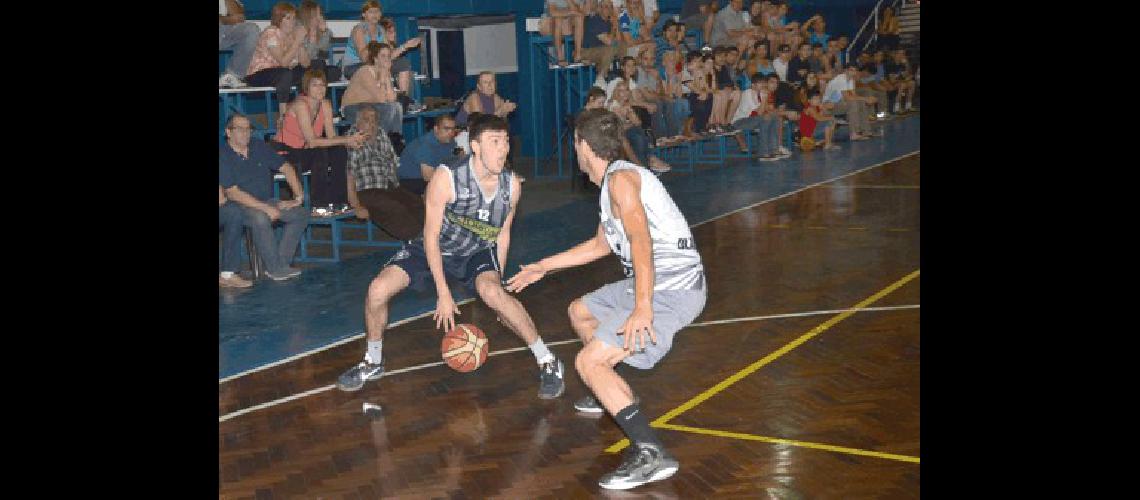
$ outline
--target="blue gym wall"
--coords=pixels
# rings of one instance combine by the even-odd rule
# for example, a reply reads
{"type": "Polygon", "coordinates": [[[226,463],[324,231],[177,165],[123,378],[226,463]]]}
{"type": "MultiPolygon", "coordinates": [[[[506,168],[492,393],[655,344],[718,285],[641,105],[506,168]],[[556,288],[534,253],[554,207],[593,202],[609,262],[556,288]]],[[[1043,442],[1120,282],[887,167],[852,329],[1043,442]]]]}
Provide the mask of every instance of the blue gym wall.
{"type": "MultiPolygon", "coordinates": [[[[550,70],[543,64],[536,62],[534,74],[530,72],[531,53],[525,26],[525,17],[539,15],[543,9],[544,0],[381,0],[384,14],[396,18],[398,38],[403,39],[418,31],[416,17],[459,15],[489,15],[516,14],[516,39],[518,43],[519,73],[498,74],[498,90],[500,95],[519,104],[519,111],[510,116],[511,129],[519,132],[521,141],[516,154],[527,157],[533,155],[533,146],[537,140],[540,156],[548,156],[552,153],[554,123],[553,112],[549,105],[553,100],[553,85],[550,70]],[[535,100],[543,105],[533,106],[530,89],[532,80],[540,83],[534,89],[535,100]]],[[[832,33],[854,35],[874,5],[876,0],[788,0],[790,19],[801,20],[821,12],[828,21],[828,30],[832,33]]],[[[364,0],[325,0],[321,2],[329,20],[358,20],[364,0]]],[[[268,19],[270,10],[276,2],[268,0],[244,0],[248,19],[268,19]]],[[[659,0],[658,5],[663,14],[679,13],[683,0],[659,0]]],[[[434,79],[423,84],[424,96],[441,95],[440,80],[434,79]]],[[[419,53],[414,51],[407,55],[413,68],[419,68],[419,53]]],[[[474,89],[476,76],[466,76],[466,88],[474,89]]],[[[729,0],[721,0],[722,5],[726,5],[729,0]]]]}

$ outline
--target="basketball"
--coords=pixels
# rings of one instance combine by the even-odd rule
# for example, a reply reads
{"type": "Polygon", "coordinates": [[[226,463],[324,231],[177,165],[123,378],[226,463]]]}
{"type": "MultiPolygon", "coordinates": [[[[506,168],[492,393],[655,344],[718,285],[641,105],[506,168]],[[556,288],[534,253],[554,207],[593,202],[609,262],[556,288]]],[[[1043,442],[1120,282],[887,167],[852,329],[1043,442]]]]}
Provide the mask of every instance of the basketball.
{"type": "Polygon", "coordinates": [[[479,368],[487,360],[489,345],[484,333],[476,326],[469,324],[459,324],[444,336],[441,343],[441,352],[443,360],[453,369],[460,372],[470,372],[479,368]]]}
{"type": "Polygon", "coordinates": [[[811,137],[803,137],[801,140],[801,149],[804,151],[811,151],[815,146],[815,140],[811,137]]]}

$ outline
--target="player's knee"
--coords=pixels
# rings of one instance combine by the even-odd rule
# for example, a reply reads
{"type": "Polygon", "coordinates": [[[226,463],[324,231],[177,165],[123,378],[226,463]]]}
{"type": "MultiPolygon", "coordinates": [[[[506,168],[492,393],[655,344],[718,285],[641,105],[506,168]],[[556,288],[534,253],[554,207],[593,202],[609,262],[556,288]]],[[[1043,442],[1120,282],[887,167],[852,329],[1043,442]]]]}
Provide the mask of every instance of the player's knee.
{"type": "Polygon", "coordinates": [[[568,308],[568,316],[572,323],[578,323],[585,322],[589,317],[589,312],[583,301],[579,298],[571,302],[568,308]]]}
{"type": "Polygon", "coordinates": [[[477,292],[482,300],[489,306],[493,308],[498,307],[505,299],[505,295],[501,285],[497,280],[489,279],[483,279],[478,281],[476,286],[477,292]]]}

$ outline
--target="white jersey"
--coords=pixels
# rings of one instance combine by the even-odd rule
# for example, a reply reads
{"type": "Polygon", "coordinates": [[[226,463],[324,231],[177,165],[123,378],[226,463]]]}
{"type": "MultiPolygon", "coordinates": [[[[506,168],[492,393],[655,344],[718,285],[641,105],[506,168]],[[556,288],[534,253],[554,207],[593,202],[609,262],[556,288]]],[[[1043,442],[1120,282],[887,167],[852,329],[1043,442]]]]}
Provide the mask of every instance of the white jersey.
{"type": "Polygon", "coordinates": [[[628,236],[621,221],[612,214],[608,185],[609,175],[618,170],[633,170],[640,175],[641,182],[640,195],[646,214],[652,245],[652,255],[655,277],[654,290],[700,290],[704,288],[703,266],[687,222],[658,178],[646,169],[635,164],[622,160],[618,160],[608,165],[601,188],[600,205],[600,218],[607,241],[611,249],[620,258],[626,277],[633,277],[634,273],[628,236]]]}

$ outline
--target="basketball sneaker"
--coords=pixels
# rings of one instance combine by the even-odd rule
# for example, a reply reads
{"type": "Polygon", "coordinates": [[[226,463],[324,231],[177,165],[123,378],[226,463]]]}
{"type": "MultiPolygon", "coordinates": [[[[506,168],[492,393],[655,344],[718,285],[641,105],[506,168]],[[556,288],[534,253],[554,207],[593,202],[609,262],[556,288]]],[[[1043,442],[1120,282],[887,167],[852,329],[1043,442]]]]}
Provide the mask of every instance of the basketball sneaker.
{"type": "Polygon", "coordinates": [[[365,382],[378,379],[384,374],[384,367],[383,363],[373,364],[366,361],[362,361],[345,372],[337,379],[337,388],[343,391],[355,391],[361,389],[365,382]]]}
{"type": "Polygon", "coordinates": [[[604,409],[600,402],[594,396],[587,395],[575,401],[573,406],[577,411],[587,413],[603,413],[604,409]]]}
{"type": "Polygon", "coordinates": [[[543,364],[540,370],[540,388],[537,396],[542,399],[553,399],[561,396],[565,389],[563,364],[560,360],[556,359],[554,361],[543,364]]]}
{"type": "Polygon", "coordinates": [[[603,488],[625,490],[651,482],[663,480],[673,475],[679,468],[679,462],[661,447],[647,443],[641,443],[627,448],[622,464],[614,471],[601,477],[598,484],[603,488]]]}

